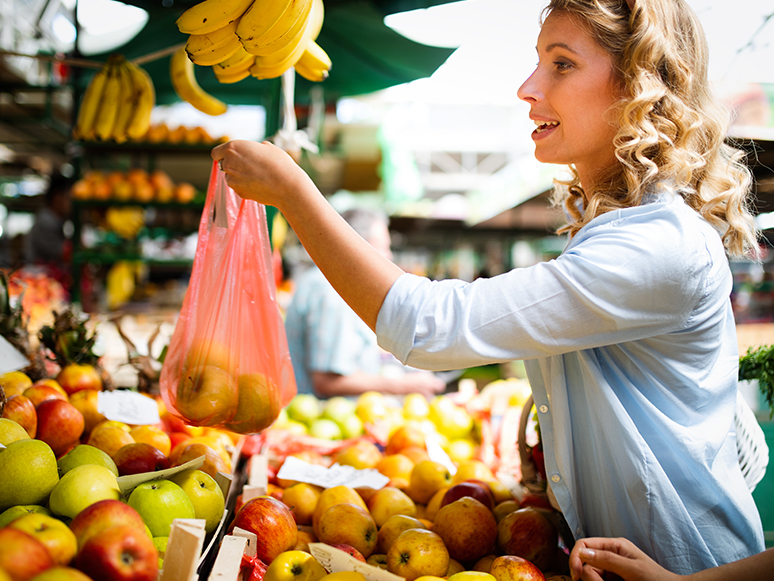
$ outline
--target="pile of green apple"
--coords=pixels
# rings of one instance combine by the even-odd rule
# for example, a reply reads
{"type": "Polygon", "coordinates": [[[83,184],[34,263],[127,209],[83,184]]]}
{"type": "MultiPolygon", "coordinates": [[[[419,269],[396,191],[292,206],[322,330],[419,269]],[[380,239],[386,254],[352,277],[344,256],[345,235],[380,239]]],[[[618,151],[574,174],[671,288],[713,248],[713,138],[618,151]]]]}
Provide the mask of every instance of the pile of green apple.
{"type": "MultiPolygon", "coordinates": [[[[212,477],[198,469],[184,469],[166,478],[143,482],[123,496],[118,483],[118,470],[112,459],[100,449],[84,444],[78,446],[58,460],[50,446],[41,440],[27,438],[12,442],[0,451],[0,520],[0,571],[6,572],[13,581],[28,581],[54,567],[74,569],[95,581],[153,581],[156,577],[174,518],[197,518],[205,520],[205,530],[211,532],[217,527],[224,514],[224,494],[212,477]]],[[[71,572],[61,580],[83,578],[71,572]]]]}

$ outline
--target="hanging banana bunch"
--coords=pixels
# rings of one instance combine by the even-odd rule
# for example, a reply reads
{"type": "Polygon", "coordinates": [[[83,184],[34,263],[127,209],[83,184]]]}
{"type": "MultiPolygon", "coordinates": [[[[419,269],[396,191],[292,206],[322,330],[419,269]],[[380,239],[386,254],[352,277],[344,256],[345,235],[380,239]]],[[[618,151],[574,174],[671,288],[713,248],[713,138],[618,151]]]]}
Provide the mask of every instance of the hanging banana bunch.
{"type": "Polygon", "coordinates": [[[151,112],[155,104],[155,91],[151,78],[145,70],[120,55],[111,55],[106,63],[94,76],[89,83],[81,101],[73,132],[73,138],[85,141],[114,141],[118,143],[140,139],[146,134],[151,122],[151,112]]]}
{"type": "MultiPolygon", "coordinates": [[[[287,70],[294,66],[298,74],[311,81],[324,81],[331,67],[331,60],[323,49],[315,42],[322,27],[324,16],[323,0],[204,0],[185,11],[176,22],[180,32],[190,35],[184,49],[188,59],[195,64],[212,67],[216,77],[222,83],[235,83],[251,75],[259,79],[278,78],[287,70]]],[[[173,67],[172,74],[177,73],[186,85],[192,85],[195,89],[182,92],[195,96],[194,108],[212,98],[198,90],[192,67],[187,70],[179,60],[173,67]]],[[[179,93],[182,99],[188,100],[179,93]]]]}
{"type": "Polygon", "coordinates": [[[107,209],[105,216],[105,223],[107,228],[127,240],[134,240],[145,224],[145,212],[143,208],[138,206],[112,206],[107,209]]]}

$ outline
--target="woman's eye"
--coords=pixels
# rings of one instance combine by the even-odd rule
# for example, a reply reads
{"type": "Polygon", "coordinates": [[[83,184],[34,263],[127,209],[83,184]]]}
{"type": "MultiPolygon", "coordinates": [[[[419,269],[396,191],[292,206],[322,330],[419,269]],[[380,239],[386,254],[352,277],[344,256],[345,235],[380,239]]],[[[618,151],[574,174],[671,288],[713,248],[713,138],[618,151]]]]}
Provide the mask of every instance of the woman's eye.
{"type": "Polygon", "coordinates": [[[554,64],[555,66],[560,72],[568,70],[572,67],[572,63],[565,61],[555,61],[554,64]]]}

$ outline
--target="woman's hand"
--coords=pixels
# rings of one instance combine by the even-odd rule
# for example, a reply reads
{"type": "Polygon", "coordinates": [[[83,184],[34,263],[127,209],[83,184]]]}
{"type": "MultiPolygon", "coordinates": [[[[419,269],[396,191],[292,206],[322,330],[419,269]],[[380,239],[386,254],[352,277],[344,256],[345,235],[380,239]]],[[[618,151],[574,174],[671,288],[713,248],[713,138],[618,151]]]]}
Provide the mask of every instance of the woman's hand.
{"type": "Polygon", "coordinates": [[[299,196],[318,191],[313,182],[288,153],[268,142],[259,142],[235,140],[216,146],[212,151],[212,158],[219,162],[221,170],[225,172],[227,184],[242,197],[280,208],[292,203],[299,196]]]}
{"type": "Polygon", "coordinates": [[[576,581],[580,579],[584,581],[604,581],[603,572],[609,572],[618,575],[625,581],[677,581],[681,577],[665,570],[628,540],[621,538],[588,538],[577,541],[569,557],[569,564],[572,578],[576,581]]]}

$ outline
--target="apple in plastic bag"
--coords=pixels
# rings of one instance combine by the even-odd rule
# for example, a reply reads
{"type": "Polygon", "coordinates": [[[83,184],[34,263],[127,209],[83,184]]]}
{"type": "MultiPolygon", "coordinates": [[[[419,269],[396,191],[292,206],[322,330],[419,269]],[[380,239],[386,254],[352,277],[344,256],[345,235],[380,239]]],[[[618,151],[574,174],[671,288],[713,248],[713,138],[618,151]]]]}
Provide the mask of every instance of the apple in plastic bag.
{"type": "Polygon", "coordinates": [[[189,421],[200,426],[218,426],[229,422],[234,416],[237,410],[238,402],[238,384],[230,373],[219,367],[211,365],[186,369],[177,386],[176,399],[174,404],[178,411],[189,421]]]}
{"type": "Polygon", "coordinates": [[[241,434],[256,433],[268,428],[277,418],[282,407],[279,390],[270,379],[260,372],[241,374],[238,379],[238,403],[235,415],[223,426],[227,429],[241,434]]]}

